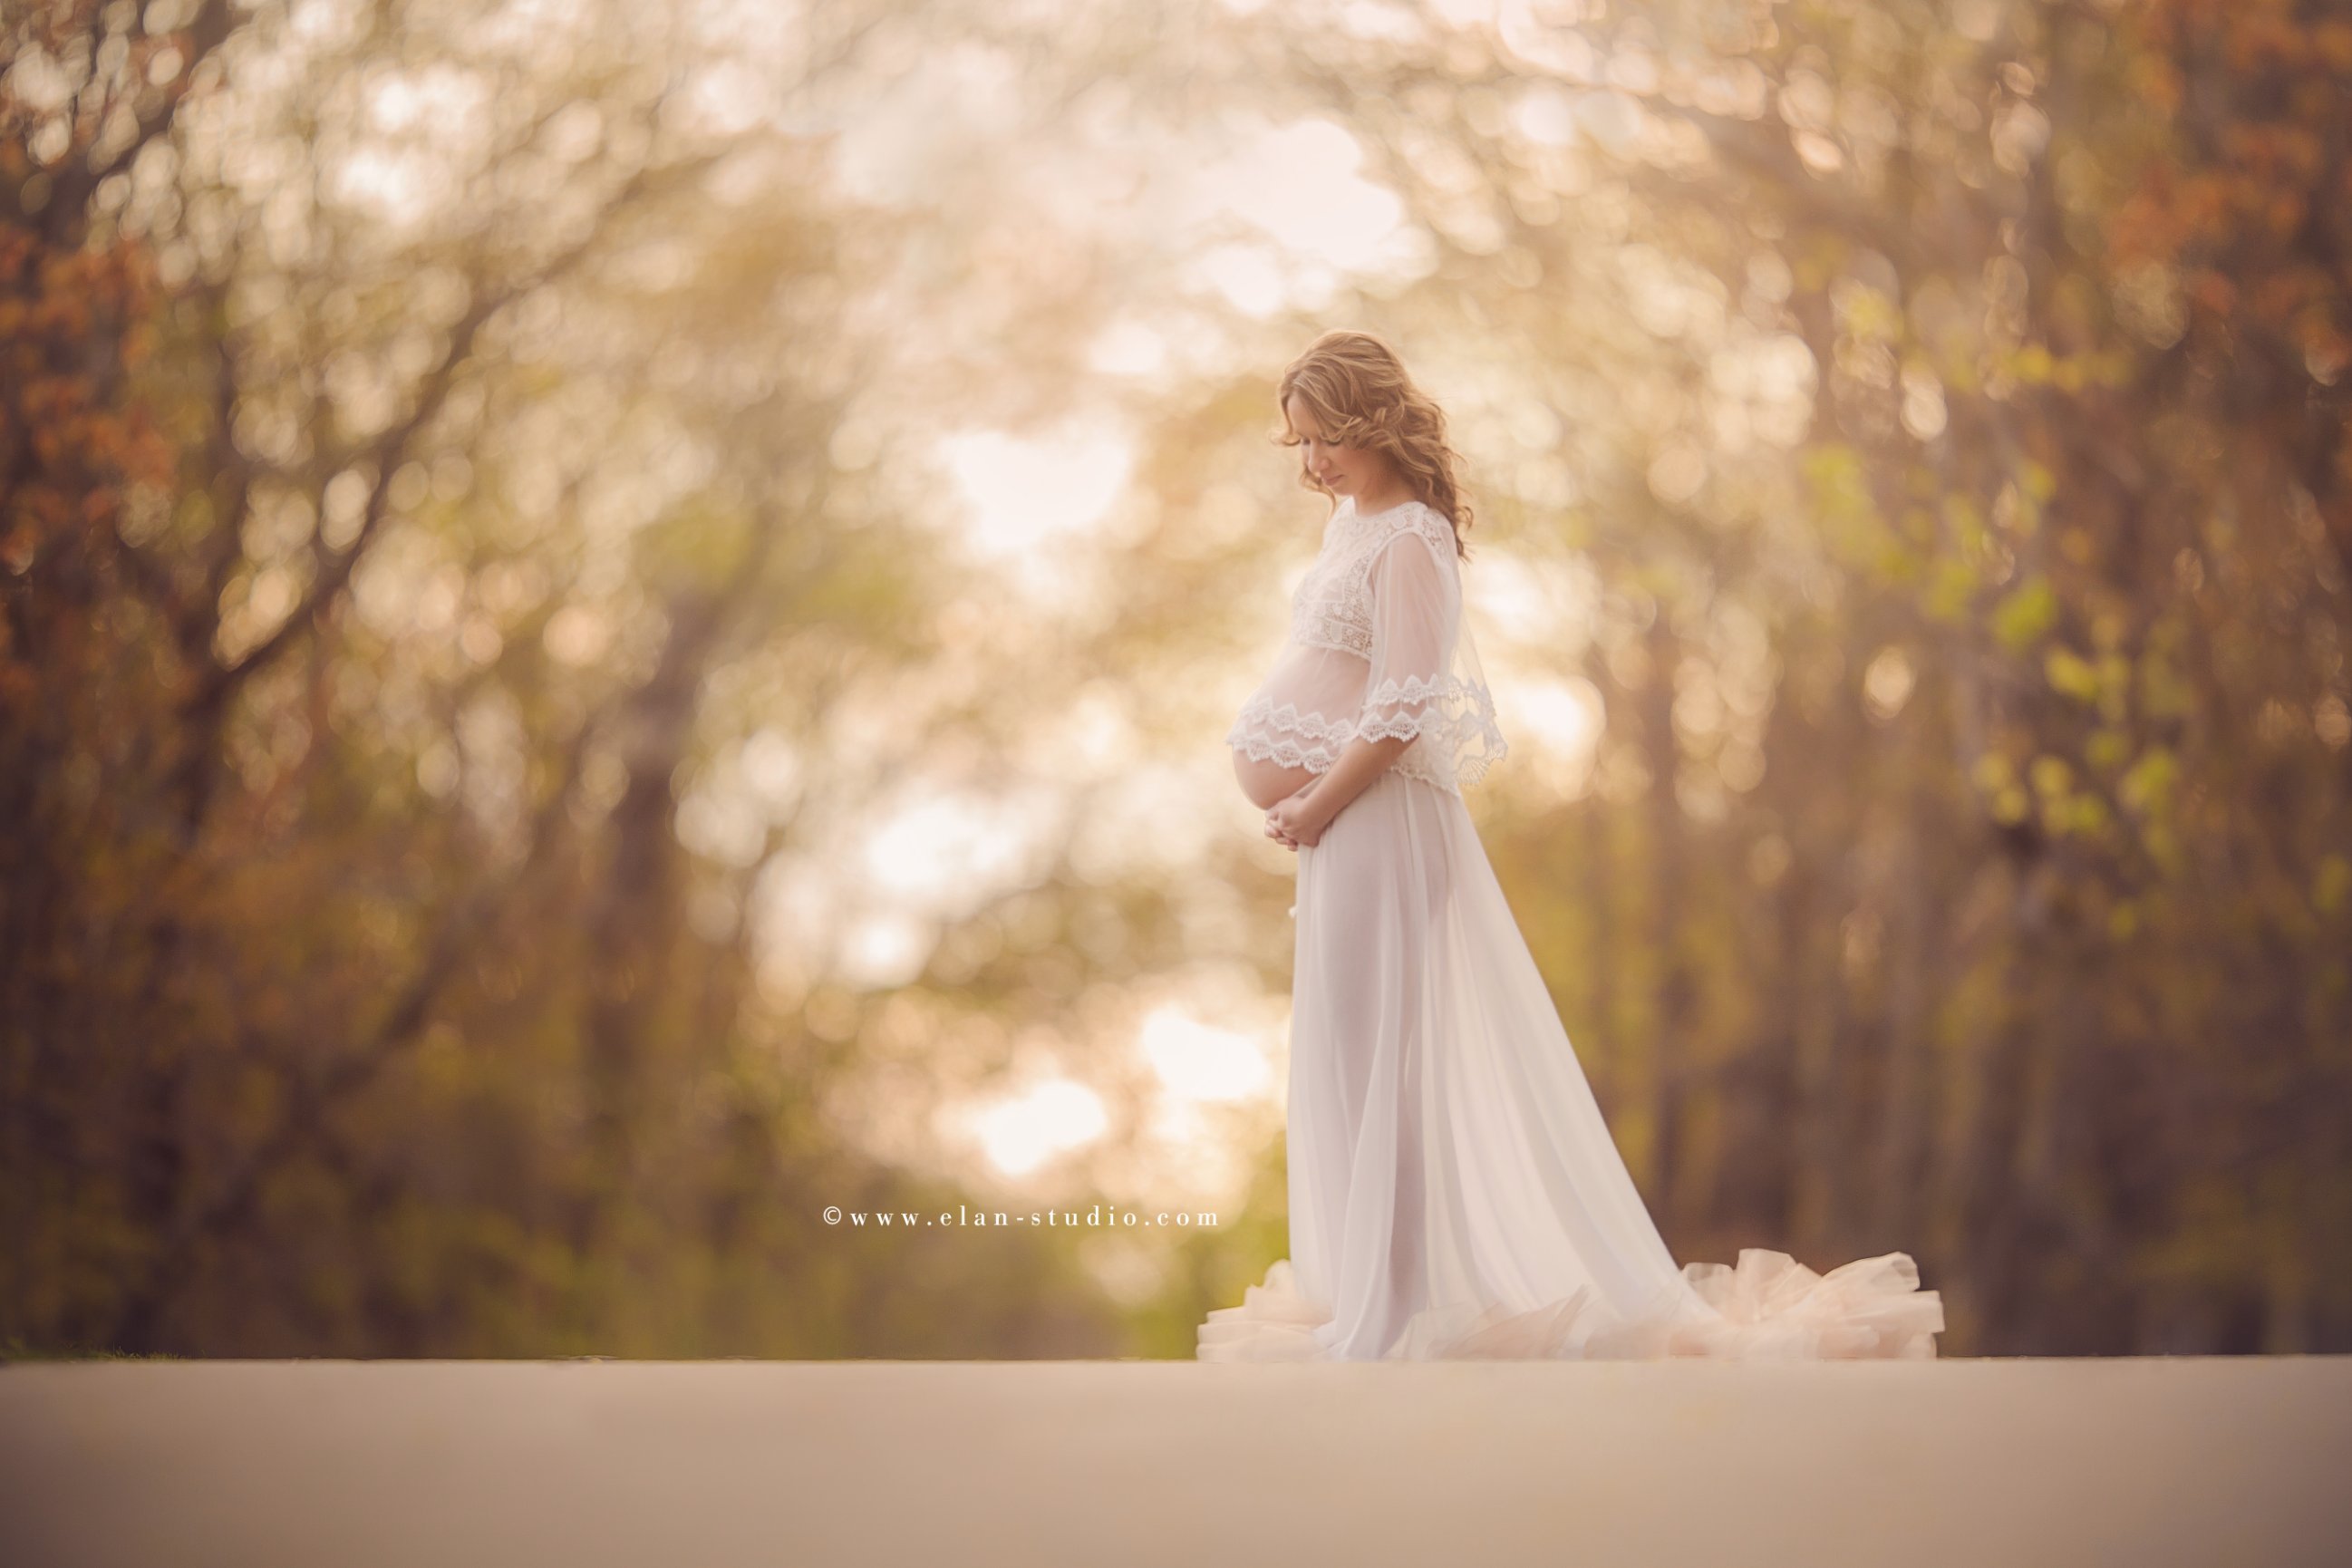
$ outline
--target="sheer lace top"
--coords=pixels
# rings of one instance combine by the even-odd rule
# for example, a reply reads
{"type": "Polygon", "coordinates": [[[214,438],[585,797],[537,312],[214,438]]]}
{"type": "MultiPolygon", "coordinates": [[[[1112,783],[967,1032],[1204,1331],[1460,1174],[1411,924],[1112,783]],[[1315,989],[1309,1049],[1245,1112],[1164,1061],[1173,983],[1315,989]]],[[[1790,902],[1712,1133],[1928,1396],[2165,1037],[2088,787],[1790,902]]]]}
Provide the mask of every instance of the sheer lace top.
{"type": "Polygon", "coordinates": [[[1417,500],[1364,517],[1349,499],[1329,519],[1319,554],[1293,594],[1290,634],[1270,676],[1244,704],[1226,738],[1229,747],[1318,773],[1328,770],[1357,737],[1412,739],[1392,766],[1453,793],[1477,780],[1507,752],[1465,618],[1454,534],[1445,518],[1417,500]]]}

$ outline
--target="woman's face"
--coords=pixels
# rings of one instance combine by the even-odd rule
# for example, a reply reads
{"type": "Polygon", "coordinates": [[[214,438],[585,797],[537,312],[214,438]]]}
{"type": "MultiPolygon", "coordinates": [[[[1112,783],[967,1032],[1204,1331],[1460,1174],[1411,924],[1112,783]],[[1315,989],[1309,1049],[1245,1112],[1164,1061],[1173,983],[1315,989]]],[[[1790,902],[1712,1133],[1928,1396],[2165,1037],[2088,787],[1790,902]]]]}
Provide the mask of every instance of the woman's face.
{"type": "Polygon", "coordinates": [[[1291,428],[1301,437],[1300,455],[1306,472],[1339,496],[1357,497],[1380,489],[1387,479],[1390,467],[1383,454],[1374,449],[1341,447],[1327,441],[1311,411],[1295,393],[1285,404],[1291,428]]]}

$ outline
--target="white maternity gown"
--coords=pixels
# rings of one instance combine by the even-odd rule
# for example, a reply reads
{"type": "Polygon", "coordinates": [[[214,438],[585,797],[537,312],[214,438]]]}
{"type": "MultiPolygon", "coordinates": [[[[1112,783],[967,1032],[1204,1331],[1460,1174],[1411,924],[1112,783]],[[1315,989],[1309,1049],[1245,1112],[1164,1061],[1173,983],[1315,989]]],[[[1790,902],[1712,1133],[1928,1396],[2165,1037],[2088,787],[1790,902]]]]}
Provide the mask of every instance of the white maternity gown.
{"type": "Polygon", "coordinates": [[[1357,736],[1413,737],[1396,762],[1297,854],[1296,945],[1287,1112],[1290,1256],[1197,1328],[1201,1361],[1413,1360],[1460,1357],[1934,1358],[1944,1311],[1906,1253],[1892,1252],[1817,1274],[1780,1251],[1743,1248],[1738,1266],[1675,1263],[1623,1163],[1459,794],[1507,752],[1466,625],[1454,532],[1444,516],[1417,501],[1363,516],[1348,500],[1328,523],[1321,552],[1294,596],[1291,634],[1274,673],[1243,708],[1227,740],[1246,756],[1324,773],[1357,736]]]}

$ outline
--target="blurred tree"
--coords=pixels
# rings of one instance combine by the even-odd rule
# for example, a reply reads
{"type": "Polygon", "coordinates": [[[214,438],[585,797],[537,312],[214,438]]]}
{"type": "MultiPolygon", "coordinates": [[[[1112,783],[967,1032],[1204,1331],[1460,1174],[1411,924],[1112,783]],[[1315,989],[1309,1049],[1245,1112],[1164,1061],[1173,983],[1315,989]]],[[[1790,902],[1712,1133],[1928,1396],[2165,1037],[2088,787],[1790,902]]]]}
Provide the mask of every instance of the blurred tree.
{"type": "MultiPolygon", "coordinates": [[[[762,1016],[751,921],[690,915],[744,907],[751,867],[694,862],[675,837],[679,783],[708,766],[707,689],[723,665],[766,658],[776,724],[821,732],[850,666],[905,666],[931,651],[904,613],[932,593],[882,498],[835,479],[827,454],[864,383],[854,323],[811,310],[871,242],[832,221],[792,144],[700,131],[682,110],[686,44],[619,26],[586,43],[505,35],[465,8],[383,7],[307,31],[280,12],[68,5],[11,24],[0,162],[6,177],[5,643],[0,648],[0,768],[10,792],[5,896],[0,1343],[203,1352],[1026,1354],[1106,1349],[1108,1326],[1064,1239],[936,1231],[901,1243],[829,1231],[820,1208],[950,1208],[961,1195],[862,1156],[820,1114],[839,1057],[794,1014],[762,1016]],[[749,167],[769,180],[758,262],[774,316],[693,309],[726,275],[642,282],[711,184],[749,167]],[[373,208],[360,177],[388,178],[392,217],[373,208]],[[661,447],[715,455],[664,474],[661,447]],[[403,205],[417,176],[456,185],[403,205]]],[[[807,63],[818,75],[858,47],[852,27],[807,63]]]]}
{"type": "MultiPolygon", "coordinates": [[[[1042,1037],[1108,1087],[1130,1079],[1134,1016],[1163,981],[1287,987],[1286,857],[1183,802],[1281,612],[1271,568],[1312,546],[1266,432],[1269,368],[1337,321],[1384,329],[1451,406],[1477,484],[1472,591],[1516,587],[1542,606],[1497,662],[1599,702],[1589,769],[1525,734],[1477,809],[1613,1127],[1681,1257],[1790,1246],[1814,1263],[1906,1247],[1952,1308],[1951,1352],[2322,1350],[2350,1344],[2352,821],[2347,821],[2347,24],[2318,4],[1505,7],[1493,21],[1114,11],[1077,26],[946,1],[819,10],[769,29],[613,5],[557,26],[453,3],[324,11],[60,0],[6,21],[0,156],[0,1346],[286,1353],[1185,1354],[1192,1325],[1280,1251],[1281,1147],[1270,1140],[1239,1222],[1151,1250],[1165,1289],[1115,1309],[1085,1235],[827,1230],[821,1207],[933,1212],[968,1195],[864,1141],[1008,1077],[1042,1037]],[[873,826],[925,792],[1058,803],[1034,862],[922,919],[936,942],[903,982],[845,973],[840,925],[873,826]],[[932,443],[951,422],[1020,433],[1086,404],[1141,433],[1128,493],[1092,535],[1038,531],[986,564],[939,524],[932,443]],[[1259,192],[1253,128],[1317,112],[1342,124],[1403,214],[1376,277],[1297,258],[1291,310],[1266,311],[1238,256],[1301,223],[1259,192]],[[1232,145],[1260,222],[1177,229],[1186,190],[1080,174],[1232,145]],[[815,130],[844,101],[957,129],[884,147],[815,130]],[[954,67],[995,84],[1011,129],[980,137],[933,100],[954,67]],[[1145,321],[1173,350],[1157,378],[1098,371],[1108,328],[1145,321]],[[1221,251],[1228,298],[1198,289],[1194,248],[1221,251]]],[[[1338,190],[1337,142],[1310,125],[1298,181],[1338,190]]],[[[1077,1172],[1120,1171],[1140,1094],[1077,1172]]]]}
{"type": "MultiPolygon", "coordinates": [[[[1771,6],[1728,13],[1669,5],[1574,8],[1452,38],[1440,57],[1316,58],[1306,73],[1452,242],[1425,288],[1393,307],[1416,335],[1499,328],[1579,445],[1589,503],[1535,507],[1515,547],[1539,559],[1551,534],[1617,584],[1596,627],[1611,723],[1592,797],[1507,828],[1520,904],[1595,901],[1609,946],[1574,956],[1563,999],[1575,1036],[1643,1065],[1611,1094],[1612,1117],[1682,1257],[1795,1241],[1815,1261],[1909,1247],[1952,1307],[1951,1348],[2020,1352],[2308,1350],[2352,1343],[2352,1260],[2332,1243],[2352,1205],[2352,1090],[2345,1061],[2352,815],[2347,812],[2347,284],[2344,223],[2352,26],[2327,5],[1771,6]],[[1807,428],[1775,438],[1745,395],[1792,339],[1813,382],[1807,428]],[[1615,820],[1567,865],[1517,851],[1594,812],[1615,820]]],[[[1515,518],[1506,478],[1486,515],[1515,518]]]]}

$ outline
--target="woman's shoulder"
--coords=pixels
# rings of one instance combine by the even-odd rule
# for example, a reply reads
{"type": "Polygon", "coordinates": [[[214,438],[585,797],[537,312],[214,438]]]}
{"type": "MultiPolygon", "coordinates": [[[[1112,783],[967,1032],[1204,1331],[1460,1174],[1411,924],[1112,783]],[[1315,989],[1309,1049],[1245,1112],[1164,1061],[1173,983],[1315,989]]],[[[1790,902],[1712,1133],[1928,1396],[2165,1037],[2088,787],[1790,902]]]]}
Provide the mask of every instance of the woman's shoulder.
{"type": "Polygon", "coordinates": [[[1380,519],[1385,525],[1376,547],[1384,549],[1395,540],[1407,533],[1416,534],[1429,543],[1444,560],[1453,560],[1457,551],[1457,537],[1450,521],[1443,513],[1416,499],[1404,504],[1380,519]]]}

